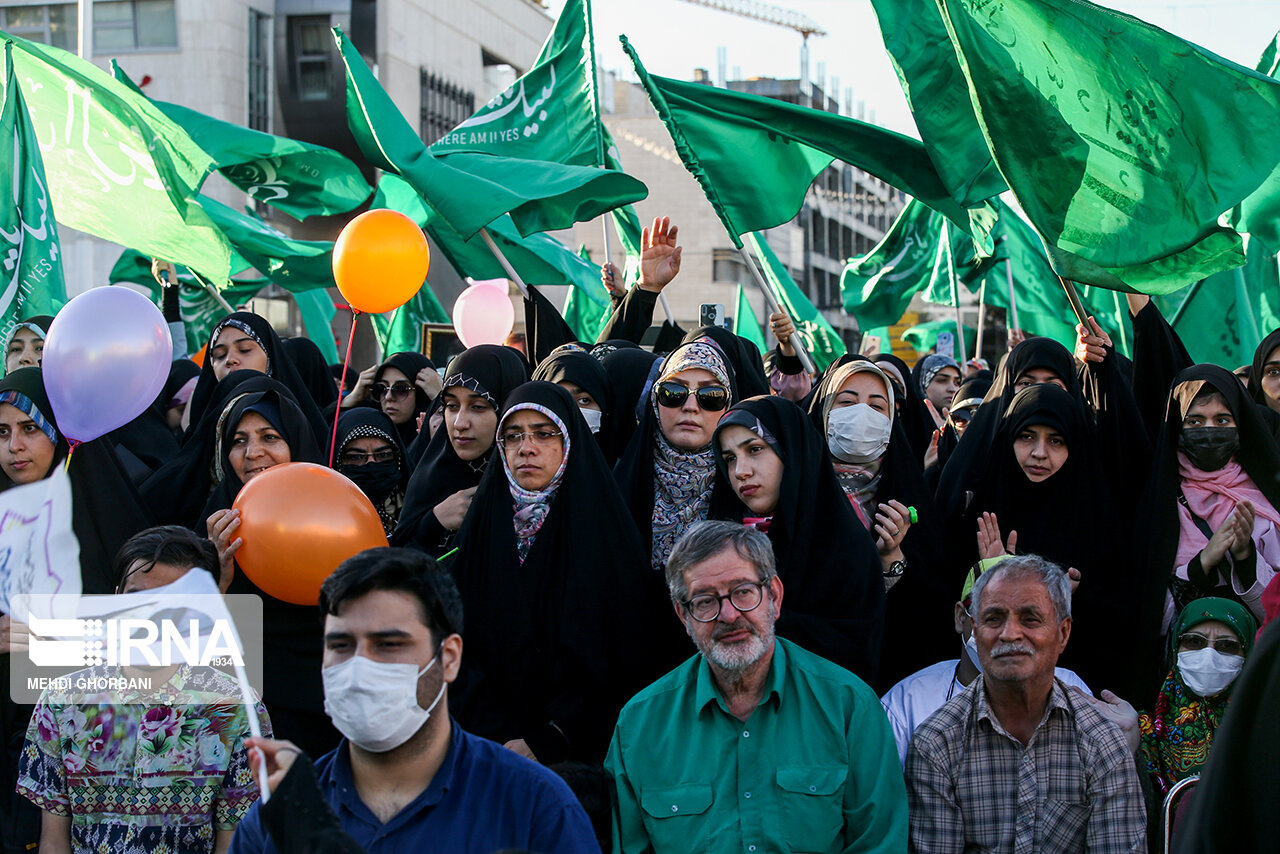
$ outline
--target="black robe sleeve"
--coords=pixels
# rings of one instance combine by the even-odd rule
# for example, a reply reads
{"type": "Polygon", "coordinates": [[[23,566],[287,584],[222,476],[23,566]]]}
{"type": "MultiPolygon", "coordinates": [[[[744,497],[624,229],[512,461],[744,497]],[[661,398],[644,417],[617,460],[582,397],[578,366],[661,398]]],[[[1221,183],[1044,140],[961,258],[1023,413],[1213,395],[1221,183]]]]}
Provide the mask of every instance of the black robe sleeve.
{"type": "Polygon", "coordinates": [[[1173,379],[1180,371],[1195,364],[1176,332],[1162,315],[1152,300],[1143,309],[1133,316],[1134,348],[1133,396],[1148,434],[1153,441],[1163,425],[1169,389],[1173,379]]]}
{"type": "Polygon", "coordinates": [[[659,294],[636,286],[631,288],[602,328],[596,343],[614,339],[628,340],[639,345],[645,333],[652,324],[654,310],[659,294]]]}

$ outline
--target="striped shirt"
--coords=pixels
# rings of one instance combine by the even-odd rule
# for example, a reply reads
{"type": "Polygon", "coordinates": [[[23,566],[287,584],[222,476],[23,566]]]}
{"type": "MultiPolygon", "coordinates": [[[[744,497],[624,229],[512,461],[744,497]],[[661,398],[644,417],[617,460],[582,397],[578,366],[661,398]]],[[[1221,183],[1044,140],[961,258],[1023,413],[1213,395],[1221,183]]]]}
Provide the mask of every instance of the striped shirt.
{"type": "Polygon", "coordinates": [[[1009,733],[989,709],[983,679],[949,701],[917,728],[907,755],[906,770],[910,817],[910,850],[932,854],[951,852],[1087,852],[1102,854],[1146,851],[1146,815],[1135,764],[1122,731],[1055,678],[1045,716],[1026,747],[1009,733]]]}

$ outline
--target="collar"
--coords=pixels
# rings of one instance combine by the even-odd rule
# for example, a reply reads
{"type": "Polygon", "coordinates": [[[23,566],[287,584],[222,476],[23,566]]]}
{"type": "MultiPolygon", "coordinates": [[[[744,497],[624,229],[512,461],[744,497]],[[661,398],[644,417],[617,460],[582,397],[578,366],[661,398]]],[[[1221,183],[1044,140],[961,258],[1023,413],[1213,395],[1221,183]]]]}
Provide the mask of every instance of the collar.
{"type": "MultiPolygon", "coordinates": [[[[728,711],[705,656],[699,653],[695,688],[695,709],[700,713],[712,702],[716,702],[727,715],[728,711]]],[[[764,694],[760,702],[761,707],[772,698],[776,696],[776,705],[781,706],[786,667],[786,655],[784,645],[780,639],[775,638],[770,673],[766,681],[764,694]]]]}
{"type": "MultiPolygon", "coordinates": [[[[1014,738],[991,711],[986,694],[984,676],[980,673],[974,685],[969,688],[975,692],[974,711],[976,721],[987,720],[995,731],[1009,738],[1014,738]]],[[[1059,710],[1070,719],[1074,717],[1074,713],[1068,701],[1065,688],[1055,676],[1044,715],[1035,730],[1035,734],[1039,733],[1055,710],[1059,710]]]]}
{"type": "Polygon", "coordinates": [[[444,760],[426,789],[383,825],[360,798],[355,786],[350,757],[350,743],[344,736],[337,749],[332,767],[331,785],[336,796],[336,803],[368,824],[386,832],[412,821],[421,811],[437,806],[452,787],[458,772],[462,742],[467,737],[455,720],[450,717],[450,745],[444,760]]]}

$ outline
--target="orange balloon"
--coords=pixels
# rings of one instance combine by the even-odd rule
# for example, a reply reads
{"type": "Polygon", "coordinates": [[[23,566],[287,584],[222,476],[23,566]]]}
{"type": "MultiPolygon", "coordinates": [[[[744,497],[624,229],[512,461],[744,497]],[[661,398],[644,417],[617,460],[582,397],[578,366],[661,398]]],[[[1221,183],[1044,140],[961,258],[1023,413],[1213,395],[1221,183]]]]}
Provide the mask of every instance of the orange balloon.
{"type": "Polygon", "coordinates": [[[380,518],[368,498],[349,479],[327,467],[309,463],[291,463],[274,466],[243,485],[232,506],[241,511],[241,524],[238,534],[244,542],[234,558],[256,586],[273,597],[299,605],[317,605],[321,584],[342,561],[366,549],[389,545],[380,518]]]}
{"type": "Polygon", "coordinates": [[[336,284],[350,306],[362,312],[381,313],[394,310],[412,298],[425,283],[430,263],[430,250],[423,230],[406,215],[388,209],[369,210],[354,218],[343,228],[334,245],[332,265],[336,284]]]}

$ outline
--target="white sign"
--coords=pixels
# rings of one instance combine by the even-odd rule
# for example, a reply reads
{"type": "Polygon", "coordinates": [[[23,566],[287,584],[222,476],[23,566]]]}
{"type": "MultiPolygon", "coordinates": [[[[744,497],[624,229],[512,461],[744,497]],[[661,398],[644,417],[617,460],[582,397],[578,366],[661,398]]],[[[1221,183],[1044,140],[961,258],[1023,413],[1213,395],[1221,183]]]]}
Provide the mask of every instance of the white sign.
{"type": "Polygon", "coordinates": [[[82,589],[78,543],[72,528],[72,503],[70,482],[63,466],[57,465],[49,477],[32,484],[16,486],[0,493],[0,612],[12,614],[15,599],[21,595],[37,595],[40,600],[38,616],[50,618],[67,613],[62,605],[72,608],[82,589]]]}

